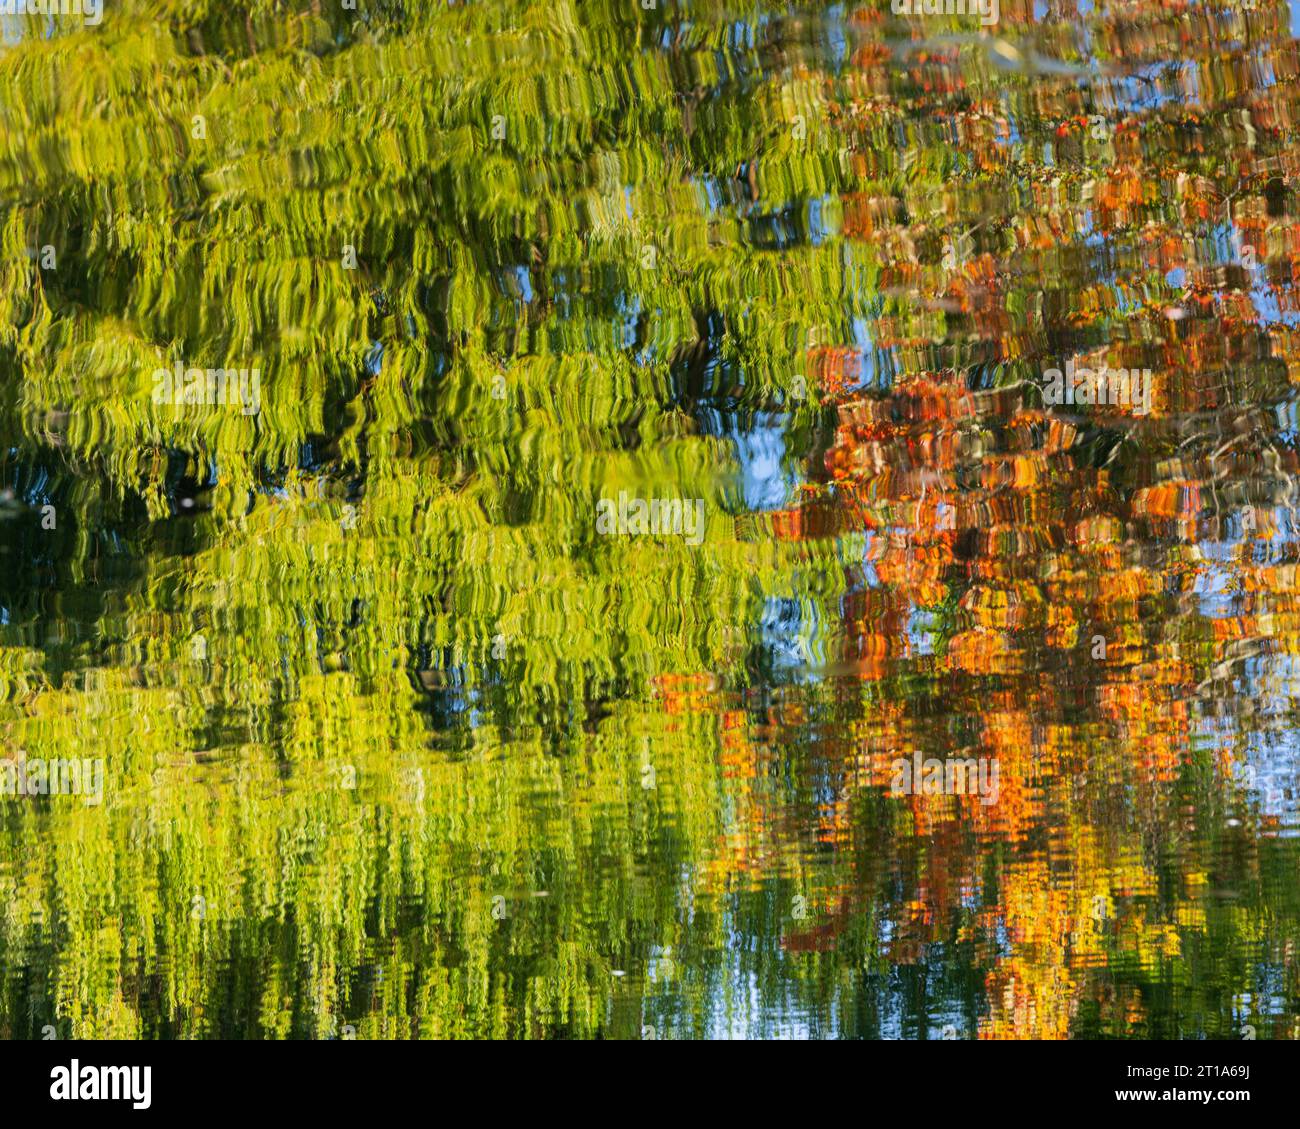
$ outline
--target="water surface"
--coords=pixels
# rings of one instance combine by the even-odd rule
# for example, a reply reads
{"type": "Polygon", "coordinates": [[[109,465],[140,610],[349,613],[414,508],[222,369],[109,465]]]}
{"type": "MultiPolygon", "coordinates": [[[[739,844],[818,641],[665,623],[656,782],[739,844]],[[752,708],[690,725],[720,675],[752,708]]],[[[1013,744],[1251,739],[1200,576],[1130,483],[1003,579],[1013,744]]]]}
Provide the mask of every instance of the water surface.
{"type": "Polygon", "coordinates": [[[1300,1018],[1298,352],[1297,46],[1286,4],[1003,2],[996,27],[962,16],[895,17],[886,5],[574,0],[338,5],[121,2],[96,26],[22,19],[0,58],[0,731],[8,763],[101,758],[102,795],[0,795],[0,1035],[18,1038],[1294,1038],[1300,1018]],[[1150,405],[1046,403],[1044,373],[1066,367],[1150,372],[1150,405]],[[259,403],[156,403],[155,371],[257,368],[259,403]],[[899,764],[995,766],[996,790],[899,792],[899,764]],[[676,529],[636,532],[636,502],[678,502],[676,529]]]}

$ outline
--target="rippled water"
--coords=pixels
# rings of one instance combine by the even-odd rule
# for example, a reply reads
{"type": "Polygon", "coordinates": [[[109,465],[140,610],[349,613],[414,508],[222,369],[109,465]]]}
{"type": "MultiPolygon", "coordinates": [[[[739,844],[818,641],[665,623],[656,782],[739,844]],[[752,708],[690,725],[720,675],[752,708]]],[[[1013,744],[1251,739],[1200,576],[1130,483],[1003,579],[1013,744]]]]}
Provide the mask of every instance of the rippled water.
{"type": "Polygon", "coordinates": [[[1298,322],[1300,53],[1286,4],[1002,2],[999,17],[892,15],[888,3],[791,5],[757,0],[493,0],[480,4],[119,3],[101,21],[8,19],[0,59],[0,589],[0,1036],[449,1038],[453,1037],[1294,1038],[1300,1021],[1298,322]],[[1051,403],[1050,370],[1149,374],[1095,403],[1051,403]],[[73,758],[84,772],[52,796],[29,784],[73,758]],[[190,385],[189,368],[244,370],[244,380],[190,385]]]}

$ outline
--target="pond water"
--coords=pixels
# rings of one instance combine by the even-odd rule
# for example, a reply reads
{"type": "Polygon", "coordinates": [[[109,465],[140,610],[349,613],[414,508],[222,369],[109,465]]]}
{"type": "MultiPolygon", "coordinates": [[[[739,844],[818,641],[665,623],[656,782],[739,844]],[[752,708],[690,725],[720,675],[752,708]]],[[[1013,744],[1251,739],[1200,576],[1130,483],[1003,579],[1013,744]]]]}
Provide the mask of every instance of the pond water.
{"type": "Polygon", "coordinates": [[[496,0],[475,4],[175,3],[119,3],[98,22],[15,16],[0,61],[0,1033],[12,1038],[1295,1038],[1300,1024],[1300,486],[1297,462],[1300,57],[1286,3],[1002,1],[995,21],[866,5],[717,0],[496,0]]]}

